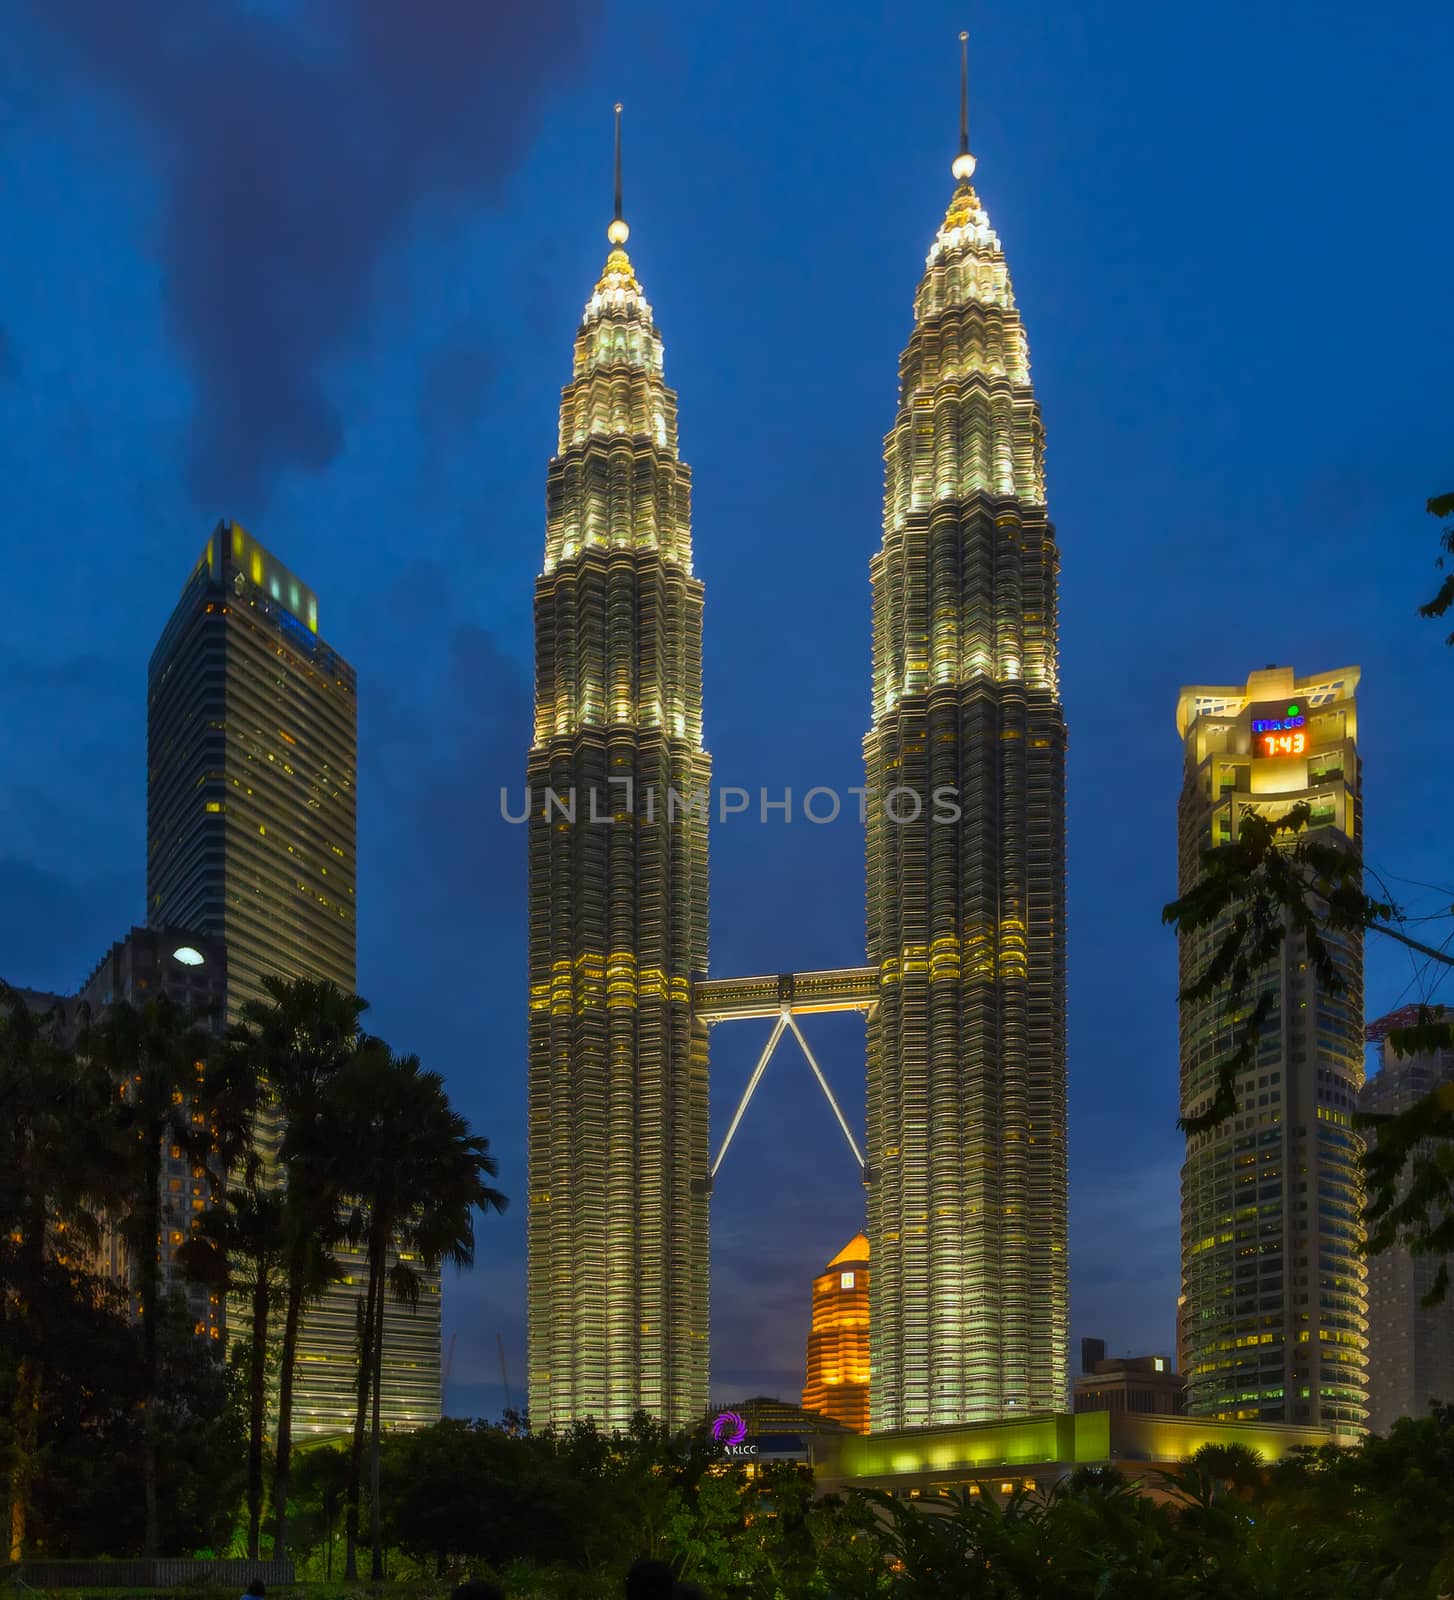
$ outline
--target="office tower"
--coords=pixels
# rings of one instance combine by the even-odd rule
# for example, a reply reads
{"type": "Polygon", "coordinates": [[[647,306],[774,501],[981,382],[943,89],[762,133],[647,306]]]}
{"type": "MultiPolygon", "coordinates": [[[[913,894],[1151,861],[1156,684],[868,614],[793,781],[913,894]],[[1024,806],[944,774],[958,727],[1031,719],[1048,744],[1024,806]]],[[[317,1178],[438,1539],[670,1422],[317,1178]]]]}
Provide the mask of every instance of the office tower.
{"type": "MultiPolygon", "coordinates": [[[[1366,1269],[1361,1258],[1363,1193],[1352,1115],[1363,1074],[1363,959],[1361,935],[1324,935],[1345,988],[1336,994],[1317,983],[1300,940],[1289,938],[1277,960],[1256,977],[1242,1014],[1260,994],[1270,995],[1272,1008],[1260,1032],[1254,1062],[1237,1080],[1237,1112],[1209,1131],[1189,1135],[1182,1175],[1182,1320],[1189,1415],[1213,1418],[1306,1424],[1355,1435],[1366,1421],[1366,1269]]],[[[1249,675],[1246,685],[1185,687],[1177,705],[1177,727],[1184,744],[1184,777],[1179,809],[1179,885],[1183,895],[1199,880],[1205,850],[1235,841],[1249,812],[1275,819],[1301,801],[1311,806],[1311,828],[1357,851],[1362,837],[1361,782],[1357,742],[1356,667],[1309,679],[1275,666],[1249,675]]],[[[1233,1047],[1235,1017],[1222,994],[1180,1006],[1181,1113],[1191,1118],[1211,1105],[1219,1064],[1233,1047]]],[[[1226,925],[1180,936],[1180,982],[1183,990],[1200,979],[1226,925]]]]}
{"type": "Polygon", "coordinates": [[[354,671],[319,637],[317,597],[235,522],[214,531],[152,655],[149,671],[148,766],[148,919],[207,930],[223,939],[228,953],[228,1020],[235,1020],[243,1001],[263,998],[261,980],[269,973],[327,979],[349,992],[356,982],[356,683],[354,671]]]}
{"type": "Polygon", "coordinates": [[[870,1359],[869,1342],[869,1242],[860,1232],[839,1252],[813,1281],[811,1326],[808,1340],[803,1407],[832,1418],[859,1433],[868,1432],[870,1359]]]}
{"type": "Polygon", "coordinates": [[[962,87],[960,152],[952,167],[956,185],[915,296],[914,329],[900,362],[899,410],[885,445],[886,480],[882,547],[871,563],[873,618],[872,730],[867,737],[867,946],[882,988],[867,1031],[869,1234],[873,1247],[871,1414],[875,1431],[1064,1409],[1068,1362],[1065,998],[1065,728],[1057,680],[1057,549],[1046,511],[1041,421],[1004,253],[973,185],[962,87]]]}
{"type": "Polygon", "coordinates": [[[707,964],[707,755],[703,747],[701,684],[703,586],[692,574],[689,467],[678,457],[677,398],[663,380],[661,337],[624,246],[629,233],[620,208],[618,121],[617,208],[607,233],[611,248],[575,340],[572,377],[562,393],[558,451],[548,466],[546,556],[536,587],[535,731],[528,761],[529,1410],[535,1427],[589,1416],[608,1427],[623,1426],[638,1408],[681,1428],[700,1416],[708,1400],[707,1025],[693,1016],[691,981],[707,964]]]}
{"type": "MultiPolygon", "coordinates": [[[[1454,1294],[1433,1307],[1422,1304],[1437,1275],[1440,1259],[1434,1255],[1413,1256],[1406,1248],[1395,1247],[1367,1258],[1369,1428],[1383,1435],[1399,1417],[1426,1417],[1432,1404],[1454,1404],[1454,1294]]],[[[1358,1111],[1391,1115],[1405,1110],[1440,1086],[1454,1082],[1454,1050],[1436,1050],[1400,1058],[1388,1037],[1390,1030],[1415,1024],[1418,1008],[1412,1005],[1369,1024],[1367,1037],[1381,1047],[1380,1070],[1366,1082],[1358,1098],[1358,1111]]]]}
{"type": "MultiPolygon", "coordinates": [[[[265,1000],[261,979],[270,974],[328,980],[351,992],[356,984],[356,680],[354,670],[319,636],[317,596],[238,524],[223,522],[207,543],[150,660],[148,731],[148,905],[151,924],[193,928],[221,941],[226,951],[228,1021],[250,1000],[265,1000]]],[[[362,1255],[340,1251],[343,1277],[305,1317],[295,1388],[295,1432],[335,1433],[352,1425],[357,1367],[356,1305],[366,1280],[362,1255]]],[[[416,1313],[389,1302],[385,1333],[383,1415],[389,1426],[419,1425],[439,1417],[440,1308],[438,1276],[432,1275],[416,1313]]],[[[265,1159],[275,1159],[279,1130],[270,1124],[260,1134],[265,1159]]]]}
{"type": "Polygon", "coordinates": [[[1184,1384],[1171,1359],[1163,1355],[1106,1358],[1103,1340],[1082,1340],[1082,1375],[1072,1381],[1072,1408],[1074,1412],[1103,1411],[1120,1414],[1179,1416],[1185,1414],[1184,1384]]]}

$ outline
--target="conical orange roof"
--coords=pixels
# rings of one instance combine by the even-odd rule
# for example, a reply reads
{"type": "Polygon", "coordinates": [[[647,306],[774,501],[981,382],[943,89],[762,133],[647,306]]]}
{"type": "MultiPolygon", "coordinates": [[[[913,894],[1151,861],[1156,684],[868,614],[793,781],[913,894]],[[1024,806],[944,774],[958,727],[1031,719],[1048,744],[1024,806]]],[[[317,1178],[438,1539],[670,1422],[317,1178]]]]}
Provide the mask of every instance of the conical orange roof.
{"type": "Polygon", "coordinates": [[[858,1232],[827,1264],[825,1271],[845,1264],[868,1262],[870,1254],[869,1242],[864,1233],[858,1232]]]}

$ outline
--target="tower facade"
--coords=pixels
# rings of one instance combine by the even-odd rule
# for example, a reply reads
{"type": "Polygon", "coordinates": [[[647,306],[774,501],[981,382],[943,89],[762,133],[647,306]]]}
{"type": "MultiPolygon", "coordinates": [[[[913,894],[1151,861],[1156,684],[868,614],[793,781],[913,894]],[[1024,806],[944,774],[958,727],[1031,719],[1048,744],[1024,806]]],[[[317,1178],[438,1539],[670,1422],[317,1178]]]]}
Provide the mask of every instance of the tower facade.
{"type": "Polygon", "coordinates": [[[591,1416],[606,1427],[624,1426],[639,1408],[680,1427],[699,1416],[708,1400],[707,1029],[692,1013],[692,979],[707,963],[707,793],[711,764],[703,746],[701,683],[703,587],[692,571],[689,467],[679,459],[676,396],[664,383],[661,339],[629,258],[620,206],[619,199],[605,267],[586,307],[561,405],[558,450],[548,466],[546,556],[536,587],[535,731],[529,758],[528,1288],[530,1417],[535,1427],[591,1416]]]}
{"type": "Polygon", "coordinates": [[[1065,1409],[1068,1365],[1064,781],[1066,734],[1057,681],[1057,550],[1045,503],[1042,425],[1004,254],[971,182],[975,167],[963,118],[955,189],[916,294],[913,331],[900,363],[899,411],[886,440],[883,544],[873,561],[873,727],[867,738],[867,957],[880,973],[880,1000],[868,1028],[868,1217],[874,1260],[871,1325],[873,1430],[991,1419],[1024,1411],[1065,1409]]]}
{"type": "MultiPolygon", "coordinates": [[[[1431,1405],[1454,1403],[1454,1301],[1447,1297],[1432,1306],[1423,1301],[1434,1286],[1441,1258],[1432,1254],[1415,1256],[1404,1246],[1396,1245],[1367,1259],[1369,1339],[1369,1428],[1384,1435],[1399,1417],[1425,1418],[1431,1405]]],[[[1389,1029],[1416,1023],[1418,1007],[1411,1006],[1369,1025],[1368,1035],[1382,1044],[1379,1071],[1366,1082],[1359,1096],[1358,1110],[1374,1114],[1398,1114],[1444,1085],[1454,1083],[1454,1051],[1441,1049],[1399,1057],[1387,1035],[1389,1029]]]]}
{"type": "MultiPolygon", "coordinates": [[[[1255,1062],[1236,1080],[1237,1112],[1214,1128],[1188,1135],[1182,1177],[1182,1338],[1189,1415],[1327,1427],[1344,1436],[1360,1433],[1366,1420],[1367,1305],[1360,1139],[1351,1125],[1363,1076],[1363,956],[1361,935],[1324,935],[1344,986],[1337,994],[1318,983],[1300,941],[1288,938],[1277,961],[1256,978],[1253,998],[1270,992],[1272,1007],[1259,1035],[1255,1062]]],[[[1361,778],[1357,745],[1357,668],[1298,679],[1289,667],[1253,672],[1244,686],[1193,686],[1181,692],[1176,722],[1184,747],[1184,777],[1179,809],[1179,883],[1184,895],[1200,877],[1203,851],[1234,842],[1249,811],[1274,819],[1301,801],[1311,806],[1311,826],[1357,850],[1362,838],[1361,778]]],[[[1218,1065],[1233,1047],[1235,1019],[1222,994],[1180,1006],[1180,1101],[1183,1118],[1205,1111],[1214,1097],[1218,1065]]],[[[1181,988],[1198,982],[1225,929],[1215,927],[1180,936],[1181,988]]]]}
{"type": "Polygon", "coordinates": [[[870,1361],[869,1332],[870,1247],[867,1238],[860,1233],[840,1250],[813,1281],[810,1334],[808,1339],[803,1407],[832,1418],[855,1432],[867,1433],[869,1424],[870,1361]]]}
{"type": "MultiPolygon", "coordinates": [[[[150,659],[148,710],[148,922],[154,927],[190,928],[221,941],[226,959],[226,1020],[234,1023],[248,1000],[267,1002],[261,980],[268,975],[329,980],[348,993],[356,987],[356,678],[353,668],[319,636],[317,596],[236,522],[223,522],[211,536],[150,659]]],[[[339,1433],[350,1427],[356,1398],[357,1310],[366,1271],[361,1253],[339,1250],[343,1276],[305,1316],[294,1393],[294,1431],[299,1435],[339,1433]]],[[[388,1426],[421,1426],[440,1415],[440,1286],[438,1273],[428,1275],[416,1311],[388,1302],[381,1411],[388,1426]]],[[[260,1136],[265,1158],[275,1156],[280,1129],[265,1125],[260,1136]]]]}

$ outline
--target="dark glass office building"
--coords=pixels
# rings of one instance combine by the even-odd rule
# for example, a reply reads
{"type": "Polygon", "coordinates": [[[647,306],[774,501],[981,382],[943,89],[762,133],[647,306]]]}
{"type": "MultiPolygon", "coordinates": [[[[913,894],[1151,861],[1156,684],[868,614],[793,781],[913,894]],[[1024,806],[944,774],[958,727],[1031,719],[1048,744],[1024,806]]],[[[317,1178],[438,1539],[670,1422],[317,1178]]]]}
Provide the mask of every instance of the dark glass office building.
{"type": "MultiPolygon", "coordinates": [[[[221,939],[226,951],[228,1020],[235,1021],[244,1002],[263,997],[262,980],[268,974],[329,980],[348,992],[356,987],[356,678],[353,668],[318,635],[318,597],[237,523],[221,523],[209,539],[153,654],[149,671],[148,764],[148,902],[150,923],[193,928],[221,939]]],[[[367,1279],[361,1255],[343,1251],[341,1280],[305,1318],[295,1389],[294,1429],[300,1436],[340,1433],[350,1427],[355,1396],[357,1304],[367,1279]]],[[[389,1302],[385,1332],[383,1411],[386,1426],[424,1425],[440,1415],[440,1289],[438,1273],[428,1274],[416,1312],[389,1302]]],[[[264,1131],[265,1145],[276,1146],[276,1130],[264,1131]]]]}

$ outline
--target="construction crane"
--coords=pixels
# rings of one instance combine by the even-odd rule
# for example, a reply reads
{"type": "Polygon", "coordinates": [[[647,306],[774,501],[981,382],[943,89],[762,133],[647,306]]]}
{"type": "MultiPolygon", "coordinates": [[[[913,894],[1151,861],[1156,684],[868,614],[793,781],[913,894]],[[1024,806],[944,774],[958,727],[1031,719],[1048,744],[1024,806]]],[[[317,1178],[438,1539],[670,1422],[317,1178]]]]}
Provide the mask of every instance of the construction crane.
{"type": "Polygon", "coordinates": [[[442,1410],[447,1408],[447,1391],[455,1350],[457,1335],[452,1333],[449,1340],[443,1367],[441,1383],[441,1404],[442,1410]]]}

